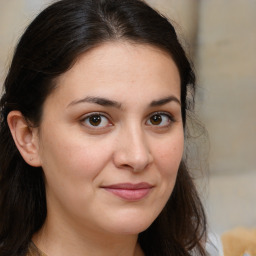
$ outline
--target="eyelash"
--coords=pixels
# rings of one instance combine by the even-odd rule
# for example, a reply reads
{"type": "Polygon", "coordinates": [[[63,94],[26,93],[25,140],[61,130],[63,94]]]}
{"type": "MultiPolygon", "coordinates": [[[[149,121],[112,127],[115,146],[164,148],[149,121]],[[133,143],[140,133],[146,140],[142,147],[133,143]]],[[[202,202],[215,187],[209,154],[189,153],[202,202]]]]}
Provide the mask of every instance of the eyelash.
{"type": "MultiPolygon", "coordinates": [[[[92,129],[103,129],[108,127],[113,126],[112,122],[111,122],[109,117],[104,113],[98,112],[93,112],[95,113],[91,113],[83,117],[81,121],[84,125],[92,129]],[[107,121],[108,124],[107,125],[102,127],[102,126],[89,124],[90,120],[90,118],[94,118],[92,117],[100,117],[100,125],[102,121],[102,119],[106,119],[104,120],[107,121]],[[84,123],[89,122],[86,124],[84,123]]],[[[96,121],[97,121],[97,119],[93,120],[96,121]]]]}
{"type": "MultiPolygon", "coordinates": [[[[111,122],[109,117],[105,113],[97,112],[93,112],[95,113],[91,113],[85,116],[81,119],[81,123],[86,126],[92,129],[102,129],[107,128],[113,126],[113,123],[111,122]],[[99,121],[99,126],[96,122],[96,125],[91,125],[93,124],[89,123],[91,121],[99,121]],[[107,122],[107,124],[102,126],[101,124],[102,122],[102,118],[104,122],[107,122]],[[95,118],[94,120],[90,120],[90,118],[95,118]]],[[[148,116],[146,123],[147,126],[151,126],[161,128],[165,128],[170,126],[172,124],[171,123],[175,122],[174,116],[167,112],[154,112],[148,116]],[[152,121],[150,125],[149,123],[151,118],[156,117],[157,116],[162,118],[160,120],[162,123],[163,119],[168,122],[168,123],[164,125],[160,125],[156,124],[157,125],[152,124],[152,121]],[[168,120],[165,119],[167,118],[168,120]]]]}
{"type": "Polygon", "coordinates": [[[151,125],[155,127],[164,128],[169,127],[173,122],[174,124],[175,120],[173,116],[174,115],[169,114],[171,113],[165,112],[155,112],[151,114],[151,116],[150,114],[146,123],[147,124],[150,120],[152,118],[155,116],[161,116],[161,123],[163,120],[163,115],[165,119],[166,118],[169,119],[165,121],[168,121],[168,124],[164,125],[155,125],[151,123],[152,124],[148,124],[151,125]]]}

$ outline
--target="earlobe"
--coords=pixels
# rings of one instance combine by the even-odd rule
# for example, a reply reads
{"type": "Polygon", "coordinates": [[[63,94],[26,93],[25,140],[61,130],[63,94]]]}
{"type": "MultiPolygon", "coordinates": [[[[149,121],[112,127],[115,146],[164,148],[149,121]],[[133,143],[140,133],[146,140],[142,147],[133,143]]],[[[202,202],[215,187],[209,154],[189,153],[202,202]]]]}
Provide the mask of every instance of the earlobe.
{"type": "Polygon", "coordinates": [[[41,165],[41,163],[39,153],[38,132],[37,128],[30,127],[20,111],[11,111],[8,115],[7,120],[12,136],[17,148],[25,161],[30,165],[36,167],[42,166],[41,165]]]}

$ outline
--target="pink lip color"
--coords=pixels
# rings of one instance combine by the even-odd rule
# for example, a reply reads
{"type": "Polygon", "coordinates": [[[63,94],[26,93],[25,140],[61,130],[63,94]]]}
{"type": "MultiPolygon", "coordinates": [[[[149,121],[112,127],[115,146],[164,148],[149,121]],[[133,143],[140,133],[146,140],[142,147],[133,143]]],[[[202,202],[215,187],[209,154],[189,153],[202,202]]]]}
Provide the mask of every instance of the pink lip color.
{"type": "Polygon", "coordinates": [[[106,190],[123,199],[130,201],[137,201],[143,199],[150,191],[153,187],[152,185],[142,182],[144,183],[139,183],[135,184],[127,183],[116,184],[108,186],[102,187],[106,190]]]}

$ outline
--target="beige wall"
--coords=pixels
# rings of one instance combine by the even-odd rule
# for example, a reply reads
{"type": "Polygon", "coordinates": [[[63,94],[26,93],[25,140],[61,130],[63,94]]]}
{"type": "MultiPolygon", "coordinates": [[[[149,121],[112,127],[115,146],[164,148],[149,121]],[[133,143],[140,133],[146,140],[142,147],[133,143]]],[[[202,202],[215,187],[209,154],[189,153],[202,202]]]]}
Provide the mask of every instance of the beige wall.
{"type": "Polygon", "coordinates": [[[158,10],[168,18],[173,21],[177,31],[180,35],[180,38],[187,51],[192,55],[194,54],[194,50],[196,46],[199,17],[199,0],[147,0],[146,2],[150,4],[150,5],[158,10]]]}
{"type": "MultiPolygon", "coordinates": [[[[256,0],[248,0],[147,0],[147,2],[154,6],[179,24],[178,31],[183,33],[182,42],[186,47],[190,47],[189,51],[195,62],[199,81],[199,89],[197,110],[209,132],[211,148],[209,161],[210,167],[209,191],[206,203],[213,229],[221,232],[232,227],[240,225],[256,226],[256,204],[253,199],[256,192],[256,136],[256,28],[256,0]]],[[[48,4],[49,0],[1,0],[0,5],[0,83],[1,83],[12,52],[17,39],[26,25],[38,11],[48,4]]]]}
{"type": "Polygon", "coordinates": [[[23,8],[21,1],[1,1],[0,4],[0,76],[1,86],[3,79],[4,73],[6,69],[7,63],[10,58],[11,53],[14,45],[17,39],[17,35],[20,29],[20,25],[23,23],[23,19],[19,18],[22,16],[20,12],[23,8]]]}
{"type": "Polygon", "coordinates": [[[38,11],[43,9],[46,5],[52,1],[50,0],[0,0],[0,88],[4,78],[9,64],[12,56],[13,50],[20,36],[28,24],[38,12],[38,11]]]}
{"type": "Polygon", "coordinates": [[[198,109],[201,117],[205,123],[209,132],[211,145],[210,158],[210,168],[211,174],[209,185],[209,197],[207,203],[210,218],[213,224],[213,228],[219,232],[238,226],[256,227],[256,126],[256,26],[256,0],[211,0],[207,1],[201,0],[199,15],[200,19],[198,32],[197,67],[199,78],[199,84],[203,88],[199,97],[201,104],[198,109]]]}
{"type": "Polygon", "coordinates": [[[202,1],[200,8],[200,22],[198,38],[197,67],[200,80],[200,85],[204,88],[202,94],[202,105],[200,112],[208,128],[211,138],[211,171],[219,174],[226,173],[252,172],[256,171],[256,99],[256,16],[256,1],[248,0],[234,0],[230,1],[216,0],[214,1],[202,1]]]}

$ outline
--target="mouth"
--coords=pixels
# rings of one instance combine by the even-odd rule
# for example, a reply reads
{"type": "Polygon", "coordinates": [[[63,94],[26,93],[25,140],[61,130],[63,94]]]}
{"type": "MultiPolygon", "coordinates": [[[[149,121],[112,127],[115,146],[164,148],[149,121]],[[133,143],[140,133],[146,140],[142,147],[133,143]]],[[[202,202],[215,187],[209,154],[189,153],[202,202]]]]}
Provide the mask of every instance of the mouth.
{"type": "Polygon", "coordinates": [[[103,186],[102,188],[111,193],[125,200],[130,201],[137,201],[141,200],[147,196],[153,188],[153,185],[143,182],[141,183],[135,183],[137,184],[129,183],[125,183],[115,184],[107,186],[103,186]]]}

